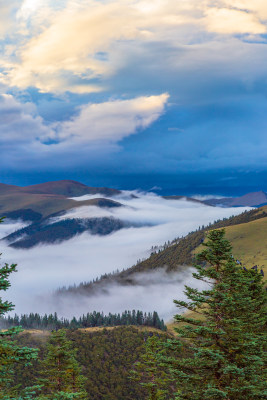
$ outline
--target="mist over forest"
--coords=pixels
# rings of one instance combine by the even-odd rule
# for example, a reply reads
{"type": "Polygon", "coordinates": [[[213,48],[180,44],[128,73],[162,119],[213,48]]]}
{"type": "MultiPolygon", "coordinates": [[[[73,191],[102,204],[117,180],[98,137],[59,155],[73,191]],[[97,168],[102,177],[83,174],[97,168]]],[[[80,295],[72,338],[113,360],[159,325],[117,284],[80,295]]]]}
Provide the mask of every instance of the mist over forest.
{"type": "MultiPolygon", "coordinates": [[[[15,312],[19,314],[32,312],[47,313],[56,312],[63,317],[79,316],[84,313],[96,310],[106,312],[121,312],[127,309],[135,309],[150,310],[150,303],[158,311],[161,318],[169,319],[175,310],[172,304],[173,299],[182,296],[184,283],[191,280],[192,270],[189,269],[172,275],[166,274],[164,267],[156,273],[137,276],[135,285],[130,286],[111,285],[106,292],[93,297],[79,295],[62,297],[58,299],[53,296],[54,291],[59,287],[87,282],[96,278],[103,274],[127,268],[150,255],[152,246],[161,246],[166,242],[171,241],[175,238],[182,237],[204,225],[211,223],[215,220],[240,214],[249,207],[229,208],[210,207],[199,202],[188,201],[184,199],[174,200],[165,199],[153,193],[147,193],[135,191],[129,192],[125,191],[111,199],[120,202],[121,206],[113,208],[101,208],[94,206],[86,206],[78,207],[80,201],[96,198],[100,195],[88,195],[74,198],[77,203],[77,207],[67,211],[64,215],[56,217],[50,221],[77,218],[105,217],[114,218],[136,225],[128,228],[124,228],[105,236],[94,235],[85,232],[66,241],[49,245],[41,244],[30,249],[16,249],[9,247],[7,242],[2,241],[3,260],[9,263],[13,262],[18,264],[18,272],[11,277],[12,286],[8,293],[8,298],[16,304],[15,312]]],[[[26,225],[19,221],[13,222],[6,220],[1,226],[1,237],[26,225]]]]}

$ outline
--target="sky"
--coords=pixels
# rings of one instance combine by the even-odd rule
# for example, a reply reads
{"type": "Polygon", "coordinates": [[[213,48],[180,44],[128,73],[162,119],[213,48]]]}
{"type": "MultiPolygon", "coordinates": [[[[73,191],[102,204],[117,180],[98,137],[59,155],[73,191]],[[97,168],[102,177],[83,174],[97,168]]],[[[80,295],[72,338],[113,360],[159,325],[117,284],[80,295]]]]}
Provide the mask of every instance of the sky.
{"type": "MultiPolygon", "coordinates": [[[[11,286],[4,298],[15,304],[16,314],[35,312],[42,314],[58,312],[59,315],[70,318],[90,311],[121,312],[127,309],[140,309],[144,311],[158,311],[161,318],[169,320],[175,312],[174,298],[184,298],[184,283],[196,285],[192,276],[192,269],[182,267],[181,273],[167,274],[164,265],[148,274],[135,276],[136,284],[131,286],[109,285],[105,291],[89,297],[80,295],[56,297],[52,294],[60,287],[91,281],[104,274],[128,268],[136,264],[137,260],[149,258],[153,246],[161,246],[166,242],[185,235],[203,225],[244,212],[249,207],[224,208],[207,206],[200,203],[183,200],[167,200],[154,193],[124,192],[116,198],[124,207],[106,209],[90,206],[83,206],[69,211],[58,219],[75,218],[112,217],[133,224],[128,228],[124,228],[106,236],[92,235],[85,232],[59,244],[41,244],[29,249],[18,249],[9,247],[7,241],[1,241],[2,262],[18,264],[17,272],[10,276],[11,286]],[[134,199],[131,194],[138,195],[134,199]]],[[[22,227],[23,223],[5,220],[0,226],[0,239],[22,227]]],[[[96,196],[83,196],[76,199],[77,203],[86,198],[92,198],[96,196]]]]}
{"type": "Polygon", "coordinates": [[[265,0],[85,0],[0,0],[0,182],[23,185],[61,179],[74,179],[92,186],[107,186],[128,189],[140,188],[148,190],[156,187],[159,192],[167,194],[208,194],[239,195],[249,191],[266,190],[267,172],[266,94],[267,82],[267,4],[265,0]]]}

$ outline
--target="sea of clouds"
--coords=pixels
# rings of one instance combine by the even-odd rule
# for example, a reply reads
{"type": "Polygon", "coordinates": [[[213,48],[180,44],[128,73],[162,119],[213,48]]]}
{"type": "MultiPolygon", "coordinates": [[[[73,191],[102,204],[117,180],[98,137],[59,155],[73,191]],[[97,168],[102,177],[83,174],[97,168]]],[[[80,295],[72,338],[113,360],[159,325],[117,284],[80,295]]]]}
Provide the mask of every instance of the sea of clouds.
{"type": "MultiPolygon", "coordinates": [[[[102,274],[130,267],[135,264],[137,260],[149,257],[152,246],[159,246],[170,240],[183,236],[201,226],[222,218],[238,214],[249,209],[244,207],[236,208],[222,208],[206,206],[200,203],[190,202],[184,199],[178,200],[167,200],[152,193],[130,192],[122,192],[122,194],[112,199],[120,202],[124,207],[104,209],[92,206],[74,208],[59,218],[85,218],[109,216],[133,223],[136,227],[126,228],[106,236],[92,235],[86,232],[60,244],[46,245],[40,245],[31,249],[14,249],[10,247],[3,241],[1,242],[2,262],[18,263],[18,272],[11,275],[12,286],[6,294],[7,299],[16,304],[15,312],[19,314],[33,312],[48,313],[57,311],[60,316],[68,317],[77,316],[90,311],[120,312],[126,309],[141,309],[145,311],[157,310],[162,318],[168,319],[174,313],[173,299],[182,298],[184,283],[192,283],[192,270],[183,271],[172,275],[166,274],[165,269],[138,277],[134,287],[114,285],[108,288],[106,293],[94,297],[78,296],[74,298],[64,297],[55,300],[53,293],[58,287],[66,286],[94,279],[102,274]]],[[[0,232],[1,238],[24,225],[20,221],[13,223],[7,221],[0,225],[0,232]]],[[[103,196],[99,195],[89,196],[76,197],[77,205],[79,201],[103,196]]]]}

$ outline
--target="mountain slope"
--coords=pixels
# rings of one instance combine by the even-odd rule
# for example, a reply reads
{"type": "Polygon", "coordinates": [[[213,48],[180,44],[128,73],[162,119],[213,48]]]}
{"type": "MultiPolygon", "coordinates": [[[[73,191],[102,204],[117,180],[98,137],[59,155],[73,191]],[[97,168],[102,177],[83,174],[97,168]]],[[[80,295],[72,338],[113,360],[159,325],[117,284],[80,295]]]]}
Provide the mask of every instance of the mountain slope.
{"type": "MultiPolygon", "coordinates": [[[[194,255],[193,251],[201,244],[205,237],[205,232],[211,229],[220,228],[230,226],[236,226],[237,231],[241,226],[242,224],[256,220],[265,219],[267,218],[267,207],[262,207],[262,208],[243,213],[217,222],[203,229],[190,233],[186,237],[179,240],[177,244],[175,244],[160,252],[151,255],[148,259],[125,271],[125,274],[131,274],[137,272],[141,272],[166,266],[169,271],[179,269],[183,265],[191,265],[194,261],[194,255]]],[[[262,240],[264,236],[262,232],[262,240]]]]}
{"type": "Polygon", "coordinates": [[[19,190],[21,189],[17,186],[11,185],[0,183],[0,195],[6,194],[18,191],[19,190]]]}
{"type": "Polygon", "coordinates": [[[233,253],[237,259],[241,261],[245,266],[250,267],[254,266],[256,264],[265,271],[267,276],[267,217],[261,219],[242,224],[243,225],[230,226],[226,228],[226,237],[231,243],[233,247],[233,253]]]}
{"type": "Polygon", "coordinates": [[[228,198],[214,199],[210,199],[205,201],[206,204],[211,205],[218,206],[218,205],[230,207],[246,206],[250,206],[252,207],[254,206],[258,207],[267,204],[267,193],[263,191],[258,191],[260,192],[255,192],[249,193],[237,198],[228,198]]]}
{"type": "Polygon", "coordinates": [[[191,197],[174,195],[172,196],[162,196],[164,199],[169,200],[184,200],[196,203],[205,204],[207,203],[204,201],[199,200],[191,197]]]}
{"type": "Polygon", "coordinates": [[[49,219],[39,221],[17,231],[7,236],[3,240],[8,241],[10,247],[17,248],[31,248],[39,244],[52,244],[59,243],[87,231],[94,235],[107,235],[129,225],[117,219],[104,217],[102,218],[74,219],[66,219],[59,221],[49,223],[49,219]]]}
{"type": "Polygon", "coordinates": [[[88,194],[101,194],[107,196],[112,196],[120,194],[119,190],[101,187],[99,188],[94,187],[90,187],[81,183],[71,180],[62,180],[60,181],[54,181],[38,184],[20,188],[20,191],[25,193],[40,194],[50,194],[61,195],[69,197],[76,197],[88,194]]]}
{"type": "MultiPolygon", "coordinates": [[[[98,329],[67,331],[68,339],[72,340],[75,348],[77,349],[77,359],[82,368],[82,373],[86,377],[85,386],[89,400],[143,400],[147,399],[147,393],[139,383],[129,379],[130,372],[134,364],[144,352],[144,345],[148,337],[155,334],[163,340],[167,339],[168,335],[150,328],[140,329],[130,326],[121,326],[121,327],[98,329]]],[[[19,365],[15,365],[15,371],[16,383],[22,385],[22,387],[33,385],[40,371],[40,362],[34,361],[32,366],[26,368],[19,365]]],[[[26,331],[19,336],[18,341],[20,345],[25,346],[36,347],[40,349],[39,354],[41,360],[44,356],[45,345],[49,335],[47,332],[43,334],[26,331]]]]}
{"type": "Polygon", "coordinates": [[[49,182],[37,185],[22,187],[0,184],[0,216],[6,216],[10,218],[19,218],[25,220],[28,218],[28,220],[36,221],[36,217],[35,213],[39,213],[43,218],[51,214],[68,210],[72,208],[87,205],[93,205],[107,207],[119,205],[119,203],[108,199],[104,199],[98,200],[94,199],[76,202],[68,197],[76,197],[87,194],[99,194],[103,196],[113,196],[120,193],[120,190],[105,188],[97,188],[89,187],[76,181],[58,181],[54,182],[49,182]],[[28,211],[25,216],[25,210],[29,210],[28,211]]]}
{"type": "Polygon", "coordinates": [[[247,265],[248,269],[256,264],[267,273],[267,206],[261,208],[242,213],[236,216],[224,219],[216,222],[202,229],[189,233],[185,238],[177,239],[166,249],[153,254],[147,259],[125,270],[111,274],[106,274],[95,281],[86,283],[82,283],[78,286],[74,286],[60,289],[56,292],[56,296],[66,295],[81,294],[91,296],[100,292],[104,293],[108,289],[110,284],[129,285],[134,285],[136,274],[160,270],[164,266],[168,272],[183,270],[194,264],[196,254],[199,250],[205,238],[205,233],[211,229],[226,228],[226,236],[230,241],[233,247],[233,254],[247,265]]]}

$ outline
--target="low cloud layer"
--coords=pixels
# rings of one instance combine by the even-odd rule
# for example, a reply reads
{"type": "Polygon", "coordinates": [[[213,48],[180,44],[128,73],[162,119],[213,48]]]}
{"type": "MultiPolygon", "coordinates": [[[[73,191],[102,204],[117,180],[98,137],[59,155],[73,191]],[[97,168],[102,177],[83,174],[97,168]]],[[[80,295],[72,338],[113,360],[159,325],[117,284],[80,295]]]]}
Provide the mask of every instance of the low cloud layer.
{"type": "MultiPolygon", "coordinates": [[[[123,287],[119,288],[110,288],[109,295],[93,299],[80,299],[82,306],[78,307],[79,301],[75,301],[75,306],[72,311],[68,302],[55,303],[51,302],[51,293],[59,287],[66,286],[94,279],[102,274],[129,267],[135,264],[137,260],[148,257],[152,246],[161,245],[165,242],[184,235],[204,224],[205,225],[217,219],[239,214],[247,208],[216,208],[182,200],[166,200],[153,194],[135,193],[126,192],[116,200],[124,204],[124,207],[106,210],[98,209],[98,216],[114,216],[122,220],[152,225],[144,227],[123,229],[107,236],[95,236],[85,233],[61,244],[51,245],[43,245],[27,250],[11,249],[2,241],[3,260],[18,263],[18,272],[11,277],[12,286],[7,294],[8,298],[16,304],[16,313],[36,311],[45,312],[51,312],[58,311],[62,316],[74,313],[86,312],[88,308],[109,311],[115,312],[118,306],[120,311],[125,308],[158,309],[162,315],[166,316],[171,308],[171,296],[176,297],[176,286],[166,276],[161,289],[161,278],[158,282],[153,281],[149,290],[139,285],[132,288],[123,287]],[[139,195],[139,198],[131,198],[131,194],[139,195]],[[132,304],[130,299],[136,299],[132,304]],[[161,295],[156,296],[159,290],[161,295]]],[[[95,207],[85,207],[72,210],[65,216],[75,218],[92,217],[95,212],[95,207]]]]}
{"type": "Polygon", "coordinates": [[[124,286],[116,284],[105,286],[106,293],[99,294],[95,296],[89,297],[81,295],[63,295],[53,300],[51,306],[57,303],[57,307],[59,314],[63,314],[70,318],[73,316],[80,316],[81,314],[96,310],[102,310],[105,314],[122,312],[126,310],[158,311],[160,317],[167,322],[171,320],[174,314],[180,312],[173,303],[173,299],[185,300],[184,285],[188,285],[195,288],[202,289],[207,288],[207,284],[196,280],[192,277],[192,273],[196,271],[192,268],[184,269],[181,266],[181,271],[176,273],[169,273],[163,268],[151,273],[144,273],[136,275],[134,280],[135,286],[124,286]]]}

